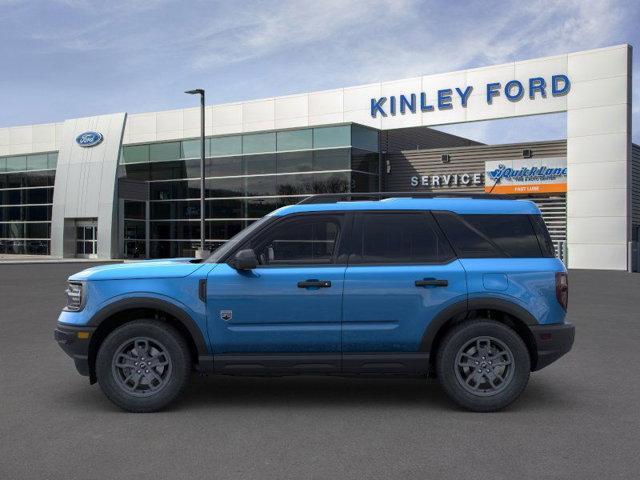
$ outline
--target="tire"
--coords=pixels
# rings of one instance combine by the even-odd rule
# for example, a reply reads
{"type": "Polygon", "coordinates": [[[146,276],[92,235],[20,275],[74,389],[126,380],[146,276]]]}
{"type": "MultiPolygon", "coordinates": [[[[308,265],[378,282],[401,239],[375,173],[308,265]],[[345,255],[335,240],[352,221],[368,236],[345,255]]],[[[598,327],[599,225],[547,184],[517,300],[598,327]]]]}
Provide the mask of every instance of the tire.
{"type": "Polygon", "coordinates": [[[179,397],[187,385],[191,372],[191,358],[188,346],[182,335],[173,327],[163,322],[151,320],[135,320],[117,328],[108,335],[100,346],[96,360],[96,374],[99,385],[106,396],[116,405],[126,411],[140,413],[153,412],[163,409],[179,397]]]}
{"type": "Polygon", "coordinates": [[[529,378],[531,364],[529,352],[521,337],[511,328],[497,321],[480,319],[463,322],[450,330],[442,341],[436,357],[436,369],[439,380],[447,396],[457,404],[465,409],[477,412],[490,412],[505,408],[517,399],[526,387],[529,378]]]}

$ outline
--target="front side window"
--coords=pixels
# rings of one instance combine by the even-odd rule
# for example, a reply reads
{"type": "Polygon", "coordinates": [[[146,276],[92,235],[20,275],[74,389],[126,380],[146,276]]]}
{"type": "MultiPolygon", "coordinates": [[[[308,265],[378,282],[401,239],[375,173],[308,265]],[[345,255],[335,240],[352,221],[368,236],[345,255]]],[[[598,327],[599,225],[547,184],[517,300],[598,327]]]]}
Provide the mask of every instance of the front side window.
{"type": "Polygon", "coordinates": [[[290,265],[313,264],[325,264],[332,263],[339,236],[341,223],[339,216],[312,216],[283,220],[268,231],[252,245],[248,248],[254,248],[260,265],[290,265]]]}
{"type": "Polygon", "coordinates": [[[353,244],[353,252],[348,263],[385,264],[404,264],[445,263],[453,258],[453,253],[446,241],[438,232],[430,214],[423,212],[405,212],[401,213],[383,212],[360,213],[357,220],[353,244]]]}

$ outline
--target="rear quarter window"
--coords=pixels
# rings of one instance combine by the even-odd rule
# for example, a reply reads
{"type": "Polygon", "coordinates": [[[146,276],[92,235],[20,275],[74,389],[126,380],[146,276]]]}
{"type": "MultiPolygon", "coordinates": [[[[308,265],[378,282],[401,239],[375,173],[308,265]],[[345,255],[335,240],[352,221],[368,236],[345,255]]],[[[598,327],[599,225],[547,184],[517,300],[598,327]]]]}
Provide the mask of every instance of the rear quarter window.
{"type": "Polygon", "coordinates": [[[491,258],[502,257],[527,258],[546,257],[548,246],[541,246],[539,235],[536,230],[544,228],[544,223],[535,227],[530,215],[471,214],[459,215],[448,212],[434,213],[438,222],[460,258],[491,258]]]}

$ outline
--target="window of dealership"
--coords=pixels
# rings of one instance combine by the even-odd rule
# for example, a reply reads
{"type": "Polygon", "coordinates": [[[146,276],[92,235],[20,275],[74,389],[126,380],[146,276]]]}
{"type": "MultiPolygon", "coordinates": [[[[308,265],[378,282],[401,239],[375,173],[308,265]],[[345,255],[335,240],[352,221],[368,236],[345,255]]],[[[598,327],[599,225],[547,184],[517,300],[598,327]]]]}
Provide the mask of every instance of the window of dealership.
{"type": "MultiPolygon", "coordinates": [[[[209,248],[215,248],[251,223],[277,208],[299,201],[309,194],[376,191],[379,187],[378,131],[361,125],[348,124],[334,126],[283,130],[240,135],[208,137],[205,144],[206,236],[209,248]]],[[[125,258],[192,256],[200,239],[200,139],[189,139],[180,141],[123,146],[120,159],[125,181],[145,182],[148,187],[148,201],[123,198],[123,254],[125,258]]]]}
{"type": "Polygon", "coordinates": [[[21,254],[48,255],[50,251],[51,214],[57,157],[57,152],[44,152],[36,154],[0,157],[0,254],[21,254]]]}

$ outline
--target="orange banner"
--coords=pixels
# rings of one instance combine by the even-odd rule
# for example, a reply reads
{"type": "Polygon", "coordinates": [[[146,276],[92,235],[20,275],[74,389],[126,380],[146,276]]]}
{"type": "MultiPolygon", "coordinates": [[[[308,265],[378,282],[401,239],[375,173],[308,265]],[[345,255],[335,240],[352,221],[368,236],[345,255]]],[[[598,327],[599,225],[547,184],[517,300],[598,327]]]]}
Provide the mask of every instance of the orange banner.
{"type": "Polygon", "coordinates": [[[549,183],[547,184],[534,184],[512,185],[495,185],[493,189],[491,185],[485,185],[485,192],[495,194],[524,194],[547,193],[552,193],[567,192],[567,187],[566,183],[549,183]]]}

